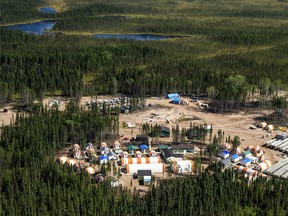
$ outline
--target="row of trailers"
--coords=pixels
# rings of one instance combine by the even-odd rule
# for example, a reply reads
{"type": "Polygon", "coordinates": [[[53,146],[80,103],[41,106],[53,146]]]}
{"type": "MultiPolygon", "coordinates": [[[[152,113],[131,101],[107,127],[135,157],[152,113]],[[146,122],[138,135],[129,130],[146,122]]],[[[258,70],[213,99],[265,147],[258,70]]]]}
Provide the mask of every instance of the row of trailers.
{"type": "Polygon", "coordinates": [[[282,152],[288,153],[288,138],[287,138],[283,140],[281,140],[273,139],[265,144],[264,146],[270,148],[278,150],[282,152]]]}
{"type": "Polygon", "coordinates": [[[263,172],[265,173],[273,176],[277,176],[283,178],[288,178],[288,158],[284,159],[280,161],[263,172]]]}

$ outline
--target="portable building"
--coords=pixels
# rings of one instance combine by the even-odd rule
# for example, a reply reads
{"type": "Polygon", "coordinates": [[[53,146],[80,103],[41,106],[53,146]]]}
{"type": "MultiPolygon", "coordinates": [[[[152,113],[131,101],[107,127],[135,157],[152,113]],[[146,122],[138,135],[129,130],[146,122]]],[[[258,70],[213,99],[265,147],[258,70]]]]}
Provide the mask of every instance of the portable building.
{"type": "Polygon", "coordinates": [[[160,133],[160,137],[170,137],[170,128],[165,126],[160,126],[160,131],[161,129],[160,133]]]}
{"type": "Polygon", "coordinates": [[[251,153],[250,151],[245,151],[243,152],[242,153],[242,157],[244,158],[252,154],[251,153]]]}
{"type": "Polygon", "coordinates": [[[265,122],[261,122],[261,128],[264,129],[267,125],[267,123],[265,122]]]}
{"type": "Polygon", "coordinates": [[[256,170],[263,171],[267,169],[272,166],[272,165],[271,161],[267,160],[263,162],[256,165],[255,168],[256,170]]]}
{"type": "Polygon", "coordinates": [[[135,154],[136,159],[137,158],[141,158],[142,154],[140,151],[136,151],[135,154]]]}
{"type": "Polygon", "coordinates": [[[225,150],[221,152],[220,151],[219,156],[224,159],[229,157],[230,153],[229,151],[225,150]]]}
{"type": "Polygon", "coordinates": [[[155,173],[163,173],[164,171],[164,164],[162,163],[157,163],[153,164],[127,164],[126,166],[126,170],[128,174],[130,174],[137,173],[139,169],[140,170],[151,170],[152,174],[155,173]]]}
{"type": "Polygon", "coordinates": [[[189,105],[189,101],[185,99],[183,99],[182,101],[181,99],[181,104],[184,105],[189,105]]]}
{"type": "Polygon", "coordinates": [[[108,156],[106,155],[100,155],[100,159],[99,157],[100,161],[100,164],[107,164],[108,162],[108,156]]]}
{"type": "Polygon", "coordinates": [[[288,138],[288,133],[282,133],[284,132],[277,134],[276,137],[277,140],[283,140],[287,138],[288,138]]]}
{"type": "Polygon", "coordinates": [[[246,175],[254,177],[257,177],[258,173],[258,172],[249,168],[241,166],[238,166],[237,169],[236,169],[239,174],[246,175]]]}
{"type": "Polygon", "coordinates": [[[226,158],[226,159],[221,160],[219,163],[221,167],[225,168],[230,167],[231,163],[231,162],[230,158],[226,158]]]}
{"type": "Polygon", "coordinates": [[[149,146],[145,144],[143,144],[139,146],[140,149],[142,153],[146,153],[146,149],[147,151],[149,148],[149,146]]]}
{"type": "Polygon", "coordinates": [[[129,153],[126,151],[125,150],[122,154],[123,159],[124,158],[128,158],[129,157],[129,153]]]}
{"type": "Polygon", "coordinates": [[[265,154],[259,153],[255,155],[258,159],[258,161],[262,161],[266,158],[265,154]]]}
{"type": "Polygon", "coordinates": [[[93,149],[93,144],[89,142],[86,144],[86,151],[90,149],[93,149]]]}
{"type": "Polygon", "coordinates": [[[171,99],[177,97],[179,98],[181,96],[177,93],[169,93],[171,94],[167,94],[166,97],[167,99],[171,99]]]}
{"type": "Polygon", "coordinates": [[[173,97],[171,102],[174,104],[180,104],[181,100],[179,99],[181,98],[175,97],[174,98],[173,97]]]}
{"type": "Polygon", "coordinates": [[[61,164],[65,164],[68,159],[68,157],[66,156],[61,156],[60,159],[59,157],[57,161],[61,164]]]}
{"type": "Polygon", "coordinates": [[[242,158],[243,157],[236,154],[235,154],[231,156],[231,161],[235,163],[241,160],[242,158]]]}
{"type": "Polygon", "coordinates": [[[81,151],[79,150],[77,150],[73,152],[73,155],[75,159],[78,159],[82,158],[81,151]]]}
{"type": "Polygon", "coordinates": [[[191,160],[183,160],[181,161],[176,161],[171,165],[171,169],[172,169],[174,173],[180,174],[189,173],[194,173],[195,168],[194,166],[194,162],[191,160]]]}
{"type": "Polygon", "coordinates": [[[84,170],[84,172],[90,175],[92,175],[96,173],[96,170],[92,167],[86,167],[84,170]]]}
{"type": "Polygon", "coordinates": [[[143,157],[139,158],[122,158],[121,161],[122,166],[124,166],[128,164],[145,164],[160,163],[161,161],[160,157],[143,157]]]}
{"type": "Polygon", "coordinates": [[[73,151],[77,151],[80,150],[80,146],[78,144],[74,144],[73,147],[73,151]]]}
{"type": "Polygon", "coordinates": [[[121,146],[120,142],[116,141],[115,141],[113,145],[114,149],[120,149],[121,147],[121,146]]]}
{"type": "Polygon", "coordinates": [[[73,166],[75,163],[75,161],[71,159],[69,160],[67,160],[66,163],[68,166],[73,166]]]}
{"type": "Polygon", "coordinates": [[[151,150],[149,154],[150,157],[157,157],[158,155],[156,151],[152,150],[151,150]]]}
{"type": "Polygon", "coordinates": [[[260,149],[260,147],[258,146],[247,146],[245,150],[248,151],[252,152],[253,153],[257,153],[260,149]]]}
{"type": "Polygon", "coordinates": [[[149,185],[151,182],[152,178],[152,174],[151,170],[138,170],[137,174],[137,178],[138,178],[140,184],[147,185],[149,185]]]}
{"type": "Polygon", "coordinates": [[[248,158],[251,162],[252,163],[257,163],[258,162],[258,158],[251,155],[250,155],[245,158],[248,158]]]}
{"type": "Polygon", "coordinates": [[[249,158],[245,158],[241,160],[240,163],[242,165],[246,167],[250,165],[251,164],[251,160],[249,158]]]}

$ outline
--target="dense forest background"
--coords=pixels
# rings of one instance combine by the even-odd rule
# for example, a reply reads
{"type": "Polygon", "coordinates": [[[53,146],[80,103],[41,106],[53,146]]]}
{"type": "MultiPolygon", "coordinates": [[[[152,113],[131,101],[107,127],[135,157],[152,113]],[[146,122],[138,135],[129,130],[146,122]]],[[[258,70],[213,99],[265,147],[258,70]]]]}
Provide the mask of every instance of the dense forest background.
{"type": "Polygon", "coordinates": [[[54,34],[36,36],[8,30],[1,28],[1,48],[0,97],[8,100],[23,96],[28,93],[34,98],[42,98],[47,95],[60,95],[74,97],[85,95],[121,93],[138,97],[159,96],[176,91],[184,95],[202,94],[217,102],[215,106],[224,109],[231,107],[236,108],[245,102],[260,101],[262,105],[273,105],[267,102],[280,95],[283,90],[287,90],[288,76],[288,22],[287,1],[269,1],[262,3],[255,1],[233,2],[225,0],[211,1],[153,1],[147,0],[138,2],[132,1],[98,1],[84,0],[80,1],[66,0],[59,1],[59,5],[66,5],[56,14],[42,14],[37,11],[39,7],[49,5],[49,1],[1,1],[1,25],[44,19],[58,20],[53,29],[54,34]],[[183,36],[179,38],[160,41],[140,41],[90,38],[94,33],[148,33],[183,36]]]}
{"type": "MultiPolygon", "coordinates": [[[[60,95],[78,98],[84,95],[107,94],[126,94],[134,97],[159,96],[174,91],[187,95],[203,94],[223,108],[228,106],[237,107],[246,102],[258,100],[263,106],[277,104],[281,109],[283,98],[276,100],[287,89],[288,77],[288,6],[286,1],[238,1],[218,0],[214,1],[164,0],[123,1],[105,0],[59,0],[55,1],[33,0],[0,0],[0,22],[2,26],[19,23],[50,19],[58,21],[50,34],[38,36],[8,30],[1,26],[0,33],[0,103],[6,103],[12,100],[21,99],[27,103],[37,98],[41,100],[48,95],[60,95]],[[147,33],[182,36],[178,38],[160,41],[139,41],[107,39],[94,39],[90,36],[96,33],[147,33]],[[53,6],[58,10],[57,14],[40,14],[37,9],[43,6],[53,6]],[[274,98],[275,103],[268,103],[274,98]]],[[[100,112],[96,109],[85,111],[78,109],[75,103],[70,103],[66,111],[61,112],[56,109],[47,110],[38,104],[32,105],[29,113],[15,116],[10,125],[1,128],[0,149],[0,215],[160,215],[288,215],[288,181],[274,178],[267,182],[261,179],[249,183],[231,171],[221,172],[216,168],[195,176],[160,181],[142,198],[137,192],[129,191],[123,188],[111,189],[108,184],[95,184],[83,173],[76,173],[68,167],[56,164],[54,156],[57,150],[61,149],[68,143],[78,142],[83,146],[87,141],[99,142],[101,135],[116,132],[118,125],[117,115],[111,115],[109,110],[100,112]]]]}
{"type": "Polygon", "coordinates": [[[274,178],[268,181],[260,178],[253,182],[248,182],[246,178],[239,179],[237,174],[232,171],[222,172],[218,167],[211,167],[210,171],[205,172],[196,176],[187,176],[161,181],[151,188],[145,196],[141,196],[135,191],[129,191],[124,188],[112,188],[105,182],[97,184],[87,175],[81,172],[75,173],[72,168],[55,163],[54,155],[58,149],[62,149],[67,143],[79,142],[82,146],[88,141],[99,142],[101,131],[110,131],[117,120],[116,115],[111,116],[109,112],[101,113],[96,109],[85,111],[80,110],[75,103],[70,103],[66,111],[61,112],[56,109],[47,110],[38,104],[34,106],[34,111],[28,115],[17,115],[10,126],[5,126],[2,130],[0,141],[0,215],[124,215],[232,215],[288,215],[288,180],[274,178]]]}

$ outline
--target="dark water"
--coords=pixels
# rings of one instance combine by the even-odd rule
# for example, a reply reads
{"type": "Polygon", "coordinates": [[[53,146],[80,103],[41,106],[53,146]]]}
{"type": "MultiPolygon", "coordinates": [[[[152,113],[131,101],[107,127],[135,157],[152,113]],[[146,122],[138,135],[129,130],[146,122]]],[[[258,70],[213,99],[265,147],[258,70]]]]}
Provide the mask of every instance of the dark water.
{"type": "Polygon", "coordinates": [[[56,13],[56,12],[55,8],[49,7],[42,7],[44,8],[40,8],[39,11],[39,12],[43,13],[47,13],[51,14],[56,13]]]}
{"type": "Polygon", "coordinates": [[[170,36],[162,35],[144,34],[96,34],[92,36],[92,38],[117,39],[121,39],[138,40],[146,41],[157,40],[161,40],[173,38],[177,38],[179,36],[170,36]]]}
{"type": "Polygon", "coordinates": [[[19,30],[28,33],[39,35],[47,33],[44,31],[48,31],[52,29],[56,22],[56,21],[49,20],[45,20],[43,21],[26,24],[22,24],[11,26],[6,26],[5,28],[13,30],[19,30]]]}

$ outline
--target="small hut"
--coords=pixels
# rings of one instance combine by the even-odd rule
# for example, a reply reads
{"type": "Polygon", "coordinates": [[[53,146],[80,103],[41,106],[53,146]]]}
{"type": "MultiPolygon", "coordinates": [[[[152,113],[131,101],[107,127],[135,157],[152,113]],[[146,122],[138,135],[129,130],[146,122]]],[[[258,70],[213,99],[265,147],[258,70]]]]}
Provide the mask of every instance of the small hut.
{"type": "Polygon", "coordinates": [[[157,151],[151,150],[149,154],[150,157],[157,157],[159,155],[155,152],[157,151]]]}
{"type": "Polygon", "coordinates": [[[80,146],[78,144],[74,144],[72,149],[73,151],[77,151],[80,150],[80,146]]]}
{"type": "Polygon", "coordinates": [[[81,151],[79,150],[77,150],[73,152],[73,155],[75,159],[81,159],[82,158],[81,151]]]}
{"type": "Polygon", "coordinates": [[[128,149],[129,153],[134,154],[135,151],[139,149],[138,147],[133,145],[129,145],[127,148],[127,151],[128,149]]]}
{"type": "Polygon", "coordinates": [[[89,142],[86,144],[86,151],[88,151],[90,149],[94,149],[93,144],[89,142]]]}
{"type": "Polygon", "coordinates": [[[140,151],[136,151],[135,154],[136,159],[137,158],[141,158],[142,154],[140,151]]]}
{"type": "Polygon", "coordinates": [[[143,153],[146,153],[146,149],[147,151],[149,149],[148,145],[144,144],[143,144],[138,147],[140,147],[140,151],[143,153]]]}
{"type": "Polygon", "coordinates": [[[108,160],[108,156],[106,155],[100,155],[100,164],[107,164],[109,159],[108,160]]]}
{"type": "Polygon", "coordinates": [[[125,150],[122,154],[123,159],[124,158],[128,158],[129,157],[129,153],[126,151],[125,150]]]}
{"type": "Polygon", "coordinates": [[[121,147],[121,146],[120,142],[116,141],[115,141],[113,145],[114,149],[120,149],[121,147]]]}
{"type": "Polygon", "coordinates": [[[90,175],[92,175],[96,173],[96,170],[92,167],[86,167],[84,170],[84,172],[90,175]]]}
{"type": "Polygon", "coordinates": [[[99,174],[95,176],[95,180],[98,184],[99,183],[104,181],[104,176],[101,174],[99,174]]]}
{"type": "Polygon", "coordinates": [[[61,164],[65,164],[68,159],[68,157],[67,156],[63,156],[57,159],[57,161],[61,164]]]}

